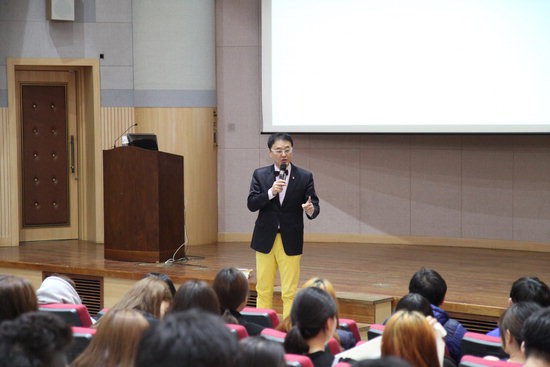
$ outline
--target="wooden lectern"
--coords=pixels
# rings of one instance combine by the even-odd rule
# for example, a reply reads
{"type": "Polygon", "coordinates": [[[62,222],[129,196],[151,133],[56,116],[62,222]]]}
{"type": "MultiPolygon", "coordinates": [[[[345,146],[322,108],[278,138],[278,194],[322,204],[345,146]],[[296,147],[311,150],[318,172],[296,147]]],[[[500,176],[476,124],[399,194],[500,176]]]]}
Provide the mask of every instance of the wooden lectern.
{"type": "Polygon", "coordinates": [[[184,243],[184,202],[183,157],[168,153],[128,146],[103,151],[104,193],[104,213],[105,259],[114,260],[142,262],[158,262],[168,260],[180,245],[184,243]]]}

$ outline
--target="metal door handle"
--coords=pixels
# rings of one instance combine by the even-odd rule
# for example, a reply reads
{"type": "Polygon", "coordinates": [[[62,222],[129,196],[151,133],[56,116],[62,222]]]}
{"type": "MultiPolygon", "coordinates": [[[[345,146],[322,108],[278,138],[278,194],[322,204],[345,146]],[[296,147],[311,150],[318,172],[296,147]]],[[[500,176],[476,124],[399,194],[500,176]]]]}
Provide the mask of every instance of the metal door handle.
{"type": "Polygon", "coordinates": [[[70,169],[72,174],[75,174],[76,170],[75,161],[75,146],[74,135],[71,135],[70,138],[70,169]]]}

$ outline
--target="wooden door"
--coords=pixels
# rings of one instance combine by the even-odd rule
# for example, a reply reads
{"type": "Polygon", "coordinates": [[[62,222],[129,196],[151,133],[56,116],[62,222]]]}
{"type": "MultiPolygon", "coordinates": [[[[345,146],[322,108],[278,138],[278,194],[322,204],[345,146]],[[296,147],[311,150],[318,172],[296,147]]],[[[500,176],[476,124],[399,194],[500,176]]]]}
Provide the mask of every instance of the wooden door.
{"type": "Polygon", "coordinates": [[[73,71],[50,70],[16,71],[18,115],[19,145],[20,149],[19,170],[21,186],[19,192],[20,211],[21,215],[20,241],[28,241],[78,238],[78,189],[76,93],[75,75],[73,71]]]}

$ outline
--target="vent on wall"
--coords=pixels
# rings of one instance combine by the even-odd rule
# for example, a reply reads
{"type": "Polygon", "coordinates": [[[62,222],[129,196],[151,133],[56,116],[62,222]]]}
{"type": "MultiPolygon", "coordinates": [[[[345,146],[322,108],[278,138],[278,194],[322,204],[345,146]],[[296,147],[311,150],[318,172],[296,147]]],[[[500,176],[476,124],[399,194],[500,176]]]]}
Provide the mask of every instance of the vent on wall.
{"type": "Polygon", "coordinates": [[[449,317],[453,318],[460,322],[468,331],[473,332],[483,333],[484,334],[496,328],[497,326],[498,317],[487,316],[483,315],[468,314],[462,313],[455,313],[449,312],[449,317]]]}
{"type": "Polygon", "coordinates": [[[47,14],[49,20],[60,21],[75,21],[75,0],[47,0],[47,14]]]}
{"type": "Polygon", "coordinates": [[[91,316],[95,316],[103,307],[103,278],[99,277],[83,275],[61,273],[43,272],[43,279],[52,275],[62,275],[74,280],[76,290],[81,298],[83,303],[88,309],[91,316]]]}

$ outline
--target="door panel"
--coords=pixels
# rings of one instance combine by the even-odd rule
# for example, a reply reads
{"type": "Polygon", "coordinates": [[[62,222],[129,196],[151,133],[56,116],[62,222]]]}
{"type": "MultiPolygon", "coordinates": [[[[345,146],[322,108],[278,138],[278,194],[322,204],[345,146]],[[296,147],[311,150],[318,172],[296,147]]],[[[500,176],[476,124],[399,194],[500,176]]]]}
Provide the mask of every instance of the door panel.
{"type": "Polygon", "coordinates": [[[20,241],[28,241],[78,238],[78,185],[77,176],[78,168],[77,161],[76,92],[75,73],[71,71],[37,70],[29,71],[17,70],[16,75],[17,94],[19,108],[17,117],[19,134],[18,139],[20,156],[19,167],[21,185],[19,198],[21,218],[20,241]]]}
{"type": "Polygon", "coordinates": [[[70,225],[68,174],[67,120],[66,107],[66,87],[62,85],[56,86],[22,85],[22,172],[23,190],[22,195],[23,203],[22,208],[23,226],[52,225],[70,225]]]}

